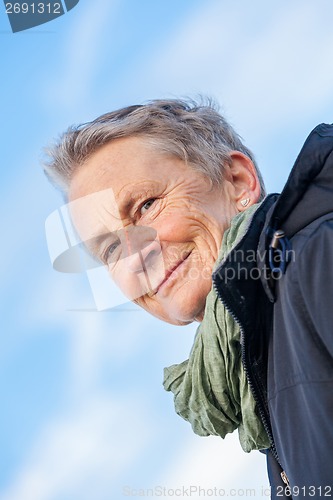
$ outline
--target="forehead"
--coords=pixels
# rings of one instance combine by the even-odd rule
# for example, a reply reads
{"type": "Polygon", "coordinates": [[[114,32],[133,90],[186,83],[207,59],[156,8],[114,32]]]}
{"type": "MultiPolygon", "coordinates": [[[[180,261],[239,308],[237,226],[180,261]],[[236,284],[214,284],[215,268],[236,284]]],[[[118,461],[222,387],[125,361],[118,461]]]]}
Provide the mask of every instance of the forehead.
{"type": "Polygon", "coordinates": [[[81,240],[89,247],[90,243],[94,243],[97,238],[113,233],[117,229],[122,226],[118,208],[114,195],[113,190],[110,188],[81,196],[69,202],[68,207],[72,222],[79,235],[81,240]]]}
{"type": "Polygon", "coordinates": [[[164,183],[188,169],[183,161],[159,151],[147,139],[140,137],[128,137],[114,140],[100,148],[88,158],[86,162],[75,170],[71,183],[69,193],[70,201],[108,188],[112,188],[116,200],[121,196],[129,195],[137,186],[140,190],[143,186],[160,182],[164,183]]]}

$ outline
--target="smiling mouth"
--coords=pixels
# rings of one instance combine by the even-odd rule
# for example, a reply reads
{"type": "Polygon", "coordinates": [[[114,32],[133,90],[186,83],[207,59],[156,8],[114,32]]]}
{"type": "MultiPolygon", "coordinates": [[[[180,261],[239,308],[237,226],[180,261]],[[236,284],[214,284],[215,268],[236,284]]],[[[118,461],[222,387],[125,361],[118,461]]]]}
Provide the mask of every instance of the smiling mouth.
{"type": "Polygon", "coordinates": [[[173,274],[188,258],[191,253],[190,251],[185,257],[185,258],[177,262],[176,264],[166,271],[165,277],[155,289],[148,292],[147,294],[150,298],[157,294],[162,287],[168,282],[173,274]]]}

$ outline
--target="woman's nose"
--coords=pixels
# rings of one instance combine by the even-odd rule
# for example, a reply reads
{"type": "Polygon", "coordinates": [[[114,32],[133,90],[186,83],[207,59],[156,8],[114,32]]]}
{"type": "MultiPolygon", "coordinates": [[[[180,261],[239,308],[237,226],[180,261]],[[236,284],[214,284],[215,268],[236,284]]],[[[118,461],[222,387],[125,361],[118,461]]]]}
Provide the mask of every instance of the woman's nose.
{"type": "Polygon", "coordinates": [[[128,270],[133,273],[137,273],[149,271],[150,268],[156,267],[158,260],[162,258],[161,248],[160,244],[158,240],[151,241],[145,241],[141,248],[137,248],[134,252],[128,255],[125,260],[128,270]]]}
{"type": "Polygon", "coordinates": [[[124,272],[127,270],[133,273],[145,272],[155,264],[157,263],[157,260],[162,258],[161,248],[157,232],[156,230],[148,226],[127,226],[121,236],[122,242],[124,263],[125,265],[124,272]]]}

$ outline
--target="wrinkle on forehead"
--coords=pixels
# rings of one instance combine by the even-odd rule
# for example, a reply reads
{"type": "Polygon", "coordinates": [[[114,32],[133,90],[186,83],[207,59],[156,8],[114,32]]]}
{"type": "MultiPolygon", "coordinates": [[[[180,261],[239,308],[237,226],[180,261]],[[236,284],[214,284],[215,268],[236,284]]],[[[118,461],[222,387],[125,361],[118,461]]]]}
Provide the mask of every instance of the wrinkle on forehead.
{"type": "Polygon", "coordinates": [[[72,220],[83,242],[91,240],[103,234],[113,232],[123,226],[122,220],[120,216],[119,208],[115,198],[114,193],[112,188],[108,188],[100,191],[89,194],[71,201],[68,205],[72,220]]]}

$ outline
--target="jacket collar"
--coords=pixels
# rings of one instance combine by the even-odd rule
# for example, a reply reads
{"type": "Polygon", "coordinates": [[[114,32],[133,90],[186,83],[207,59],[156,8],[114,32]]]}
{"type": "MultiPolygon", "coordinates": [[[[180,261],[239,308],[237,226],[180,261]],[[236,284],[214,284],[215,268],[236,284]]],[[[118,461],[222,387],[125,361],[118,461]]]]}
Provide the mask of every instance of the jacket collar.
{"type": "Polygon", "coordinates": [[[276,198],[276,202],[267,213],[265,225],[259,240],[258,255],[266,255],[265,259],[259,260],[258,265],[263,286],[270,301],[275,302],[275,281],[282,276],[288,262],[289,240],[299,231],[320,217],[333,211],[333,125],[320,124],[309,135],[294,164],[282,193],[276,198]],[[280,240],[273,243],[276,231],[282,232],[283,236],[280,240]],[[275,274],[268,269],[276,269],[283,272],[275,274]],[[276,256],[274,248],[275,243],[278,250],[276,256]],[[279,264],[274,263],[276,257],[279,264]]]}
{"type": "Polygon", "coordinates": [[[271,213],[268,225],[273,232],[281,228],[289,238],[316,219],[332,211],[333,205],[333,125],[320,124],[311,132],[298,156],[283,190],[271,213]]]}

